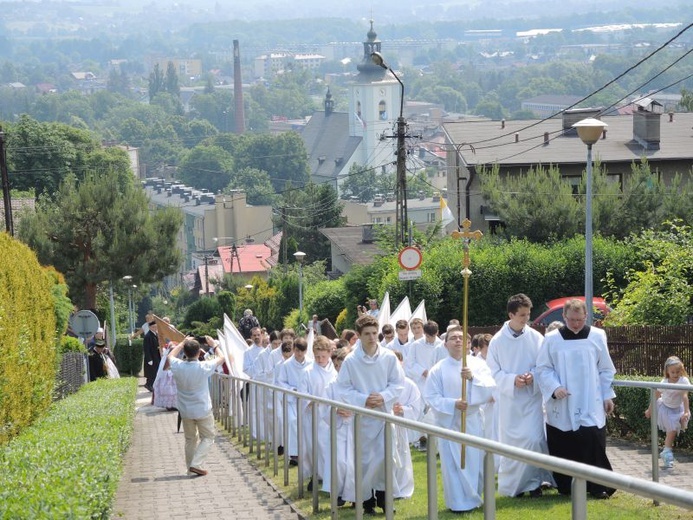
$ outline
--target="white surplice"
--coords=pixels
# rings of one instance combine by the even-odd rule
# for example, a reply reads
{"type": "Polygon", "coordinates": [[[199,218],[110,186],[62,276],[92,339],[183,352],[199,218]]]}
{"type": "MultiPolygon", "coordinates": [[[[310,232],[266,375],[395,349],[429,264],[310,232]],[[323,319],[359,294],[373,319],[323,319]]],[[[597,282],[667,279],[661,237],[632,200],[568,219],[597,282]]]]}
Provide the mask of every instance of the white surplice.
{"type": "MultiPolygon", "coordinates": [[[[409,434],[410,430],[401,426],[395,425],[395,441],[396,457],[395,476],[393,484],[393,494],[394,498],[410,498],[413,494],[415,485],[409,442],[409,434]]],[[[396,400],[403,408],[403,417],[410,420],[419,421],[423,414],[424,403],[417,385],[410,379],[405,376],[404,385],[404,389],[402,393],[396,400]]]]}
{"type": "MultiPolygon", "coordinates": [[[[337,393],[344,402],[357,406],[364,407],[367,399],[371,393],[378,393],[384,398],[384,405],[374,410],[389,414],[393,405],[404,389],[404,373],[397,358],[392,351],[378,346],[373,356],[368,356],[360,345],[345,358],[337,379],[338,388],[337,393]]],[[[384,451],[384,437],[386,430],[385,425],[382,421],[364,416],[361,420],[360,439],[362,448],[360,457],[363,472],[362,486],[363,500],[371,498],[371,490],[385,490],[384,451]]],[[[387,433],[394,436],[393,427],[387,427],[387,433]]]]}
{"type": "MultiPolygon", "coordinates": [[[[447,507],[454,511],[467,511],[478,507],[482,504],[483,480],[483,451],[465,446],[465,468],[461,469],[461,451],[460,444],[439,438],[439,449],[445,501],[447,507]]],[[[436,410],[435,418],[438,426],[456,431],[460,431],[461,421],[461,412],[455,406],[457,400],[461,398],[462,386],[462,361],[449,357],[437,363],[431,370],[425,389],[424,397],[431,407],[436,410]]],[[[490,399],[496,384],[486,363],[472,356],[467,356],[467,365],[472,370],[473,380],[467,382],[466,434],[484,437],[482,408],[490,399]]]]}
{"type": "MultiPolygon", "coordinates": [[[[307,402],[303,402],[303,422],[302,426],[303,450],[302,466],[304,477],[310,477],[313,472],[313,461],[312,406],[318,406],[318,428],[318,476],[323,479],[323,470],[325,466],[324,455],[329,444],[329,428],[321,428],[320,417],[324,413],[322,409],[328,407],[307,402]]],[[[316,397],[327,398],[327,388],[337,377],[337,372],[330,359],[325,368],[314,362],[305,369],[299,391],[316,397]]]]}
{"type": "MultiPolygon", "coordinates": [[[[540,453],[548,454],[544,423],[542,399],[535,373],[537,359],[543,339],[541,334],[527,325],[517,338],[507,321],[491,340],[486,361],[498,386],[498,423],[499,439],[502,443],[540,453]],[[530,373],[534,376],[533,385],[519,388],[515,387],[515,376],[530,373]]],[[[508,457],[501,457],[498,475],[498,492],[504,496],[514,496],[520,493],[533,490],[541,486],[543,482],[554,483],[550,471],[531,466],[508,457]]]]}
{"type": "MultiPolygon", "coordinates": [[[[336,430],[337,486],[335,493],[344,500],[352,502],[355,500],[354,457],[353,415],[345,416],[337,414],[336,419],[336,430]]],[[[324,462],[322,491],[331,493],[331,446],[329,440],[322,455],[324,462]]],[[[337,393],[338,387],[336,379],[327,386],[326,398],[336,401],[343,401],[337,393]]],[[[330,423],[330,409],[326,407],[321,415],[321,429],[326,429],[329,433],[330,423]]]]}
{"type": "MultiPolygon", "coordinates": [[[[298,362],[293,355],[291,357],[278,366],[277,385],[287,389],[297,391],[301,385],[305,370],[311,363],[305,359],[303,363],[298,362]]],[[[291,395],[287,395],[287,415],[284,419],[288,422],[289,427],[288,434],[289,432],[288,446],[284,446],[288,451],[288,456],[298,456],[297,419],[297,398],[291,395]]],[[[283,435],[282,431],[279,435],[283,435]]]]}

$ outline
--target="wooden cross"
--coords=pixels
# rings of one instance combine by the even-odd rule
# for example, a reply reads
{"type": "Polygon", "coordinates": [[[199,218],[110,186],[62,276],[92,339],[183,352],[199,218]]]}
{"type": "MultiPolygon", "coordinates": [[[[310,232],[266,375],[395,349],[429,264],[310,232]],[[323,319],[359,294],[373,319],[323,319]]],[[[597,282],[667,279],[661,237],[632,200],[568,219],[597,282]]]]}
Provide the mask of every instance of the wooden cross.
{"type": "MultiPolygon", "coordinates": [[[[463,239],[463,252],[464,250],[463,264],[464,268],[461,272],[464,278],[463,303],[463,342],[465,350],[462,357],[462,365],[463,369],[467,367],[468,320],[468,283],[469,277],[472,273],[469,269],[470,262],[469,255],[469,244],[472,239],[477,240],[481,239],[483,235],[480,230],[470,231],[472,222],[466,218],[462,223],[462,231],[456,231],[451,234],[454,239],[463,239]]],[[[462,377],[462,393],[461,397],[462,401],[467,401],[467,381],[462,377]]],[[[461,411],[461,433],[466,433],[466,411],[461,411]]],[[[465,445],[461,444],[461,469],[465,469],[465,445]]]]}

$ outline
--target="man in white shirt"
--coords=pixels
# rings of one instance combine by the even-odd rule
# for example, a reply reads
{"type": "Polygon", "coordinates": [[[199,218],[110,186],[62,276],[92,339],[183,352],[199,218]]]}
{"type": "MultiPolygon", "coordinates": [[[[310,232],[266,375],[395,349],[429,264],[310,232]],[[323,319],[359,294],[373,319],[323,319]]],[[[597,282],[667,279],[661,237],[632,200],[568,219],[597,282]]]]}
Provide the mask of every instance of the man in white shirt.
{"type": "Polygon", "coordinates": [[[215,427],[208,381],[217,367],[223,363],[225,359],[220,350],[216,358],[201,362],[199,360],[200,346],[198,342],[189,338],[175,346],[168,356],[171,371],[177,387],[177,407],[182,419],[185,439],[185,453],[188,476],[204,476],[208,472],[201,467],[214,441],[215,433],[215,427]],[[178,359],[178,355],[182,349],[185,355],[185,360],[178,359]]]}
{"type": "Polygon", "coordinates": [[[403,319],[397,321],[395,325],[395,330],[396,336],[386,347],[391,350],[401,352],[405,361],[407,360],[409,343],[409,325],[407,321],[403,319]]]}
{"type": "MultiPolygon", "coordinates": [[[[360,344],[345,358],[337,379],[337,394],[345,403],[372,409],[390,414],[394,405],[404,389],[404,373],[394,353],[387,349],[381,348],[378,342],[378,333],[379,325],[377,319],[367,314],[357,319],[355,325],[360,338],[360,344]]],[[[382,449],[385,433],[391,434],[392,430],[381,421],[364,416],[361,421],[361,438],[362,446],[360,456],[363,470],[362,481],[363,505],[365,514],[374,514],[376,505],[384,510],[385,506],[385,463],[382,449]]]]}
{"type": "MultiPolygon", "coordinates": [[[[540,333],[528,326],[532,304],[531,300],[524,293],[509,297],[507,308],[509,319],[491,340],[486,361],[498,386],[499,426],[499,439],[502,443],[540,453],[548,454],[545,432],[541,393],[535,378],[536,361],[543,339],[540,333]]],[[[543,482],[553,484],[553,479],[550,472],[507,457],[501,457],[498,475],[498,492],[503,496],[521,496],[527,491],[532,498],[541,496],[543,482]]]]}
{"type": "MultiPolygon", "coordinates": [[[[566,302],[563,312],[564,326],[547,334],[537,360],[537,380],[543,394],[546,410],[546,425],[549,454],[609,470],[613,469],[606,454],[606,415],[613,412],[615,394],[612,385],[616,370],[609,355],[605,331],[586,324],[587,311],[584,301],[573,299],[566,302]]],[[[608,499],[616,490],[591,482],[587,482],[587,490],[594,498],[608,499]]],[[[558,473],[553,473],[560,494],[570,495],[572,477],[558,473]]]]}

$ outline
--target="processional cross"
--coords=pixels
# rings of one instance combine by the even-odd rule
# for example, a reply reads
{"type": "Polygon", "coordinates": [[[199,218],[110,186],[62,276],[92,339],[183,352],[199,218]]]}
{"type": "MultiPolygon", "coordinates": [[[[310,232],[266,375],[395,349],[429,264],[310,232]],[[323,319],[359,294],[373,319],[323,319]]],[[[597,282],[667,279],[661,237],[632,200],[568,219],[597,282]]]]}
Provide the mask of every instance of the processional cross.
{"type": "MultiPolygon", "coordinates": [[[[464,279],[463,298],[463,336],[464,352],[462,358],[462,367],[466,369],[467,363],[468,325],[468,304],[469,278],[472,273],[469,267],[470,263],[469,254],[469,244],[472,239],[477,240],[481,239],[483,235],[480,230],[470,231],[472,223],[468,218],[461,223],[462,231],[456,231],[452,233],[452,237],[456,239],[462,239],[463,243],[463,268],[461,272],[464,279]]],[[[466,410],[461,410],[461,433],[466,433],[466,410]]],[[[467,382],[463,377],[462,382],[462,391],[461,400],[467,401],[467,382]]],[[[465,445],[461,444],[461,469],[465,469],[465,445]]]]}

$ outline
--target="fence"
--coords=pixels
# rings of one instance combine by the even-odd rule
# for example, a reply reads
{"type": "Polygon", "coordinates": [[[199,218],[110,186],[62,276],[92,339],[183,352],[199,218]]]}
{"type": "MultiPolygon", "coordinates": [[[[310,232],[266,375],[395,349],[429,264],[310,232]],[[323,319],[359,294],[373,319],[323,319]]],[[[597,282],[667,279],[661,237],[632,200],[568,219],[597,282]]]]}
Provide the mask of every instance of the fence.
{"type": "Polygon", "coordinates": [[[62,399],[73,393],[77,392],[81,386],[85,383],[86,363],[86,358],[84,354],[79,352],[65,352],[62,357],[58,373],[56,377],[56,382],[54,394],[54,399],[62,399]]]}
{"type": "MultiPolygon", "coordinates": [[[[662,376],[664,362],[668,356],[677,355],[687,367],[693,366],[693,325],[662,326],[640,325],[631,325],[618,327],[605,327],[611,357],[619,374],[630,375],[662,376]]],[[[483,327],[468,327],[470,337],[478,333],[486,333],[495,334],[501,326],[485,326],[483,327]]],[[[543,327],[536,327],[540,332],[544,332],[543,327]]]]}
{"type": "MultiPolygon", "coordinates": [[[[356,519],[363,518],[361,482],[362,478],[360,421],[362,417],[377,418],[389,424],[399,425],[425,433],[427,437],[427,491],[428,519],[436,520],[438,516],[437,490],[436,439],[442,438],[485,451],[483,467],[484,519],[495,519],[495,480],[494,453],[535,466],[573,476],[571,499],[573,520],[586,520],[586,485],[588,480],[603,485],[688,509],[693,509],[693,493],[673,488],[654,482],[615,473],[599,468],[517,448],[486,439],[437,427],[379,412],[305,394],[254,381],[248,387],[246,380],[215,373],[212,386],[212,401],[216,419],[260,460],[264,457],[265,466],[270,467],[270,444],[275,477],[279,472],[278,442],[265,442],[263,451],[260,435],[254,435],[262,426],[271,439],[283,439],[282,444],[288,448],[288,421],[283,421],[283,432],[277,431],[277,413],[263,413],[268,409],[264,404],[272,402],[276,411],[281,403],[283,417],[287,417],[288,397],[293,396],[299,409],[303,401],[330,406],[331,489],[337,489],[337,435],[336,430],[337,408],[351,411],[354,415],[354,467],[356,519]],[[246,401],[241,392],[245,385],[246,401]]],[[[391,435],[384,435],[385,487],[385,513],[388,520],[394,519],[392,491],[393,487],[393,441],[391,435]]],[[[318,406],[312,406],[312,461],[318,460],[318,406]]],[[[312,508],[314,513],[319,512],[319,493],[317,464],[313,464],[312,508]]],[[[303,499],[302,443],[298,442],[298,497],[303,499]]],[[[289,482],[289,458],[287,449],[283,458],[283,474],[285,487],[289,482]]],[[[330,495],[330,507],[333,519],[338,519],[337,492],[330,495]]],[[[303,424],[302,413],[297,415],[297,438],[302,439],[303,424]]],[[[621,386],[628,383],[649,388],[648,383],[620,381],[621,386]]],[[[655,438],[656,443],[656,417],[654,417],[655,438]]]]}

